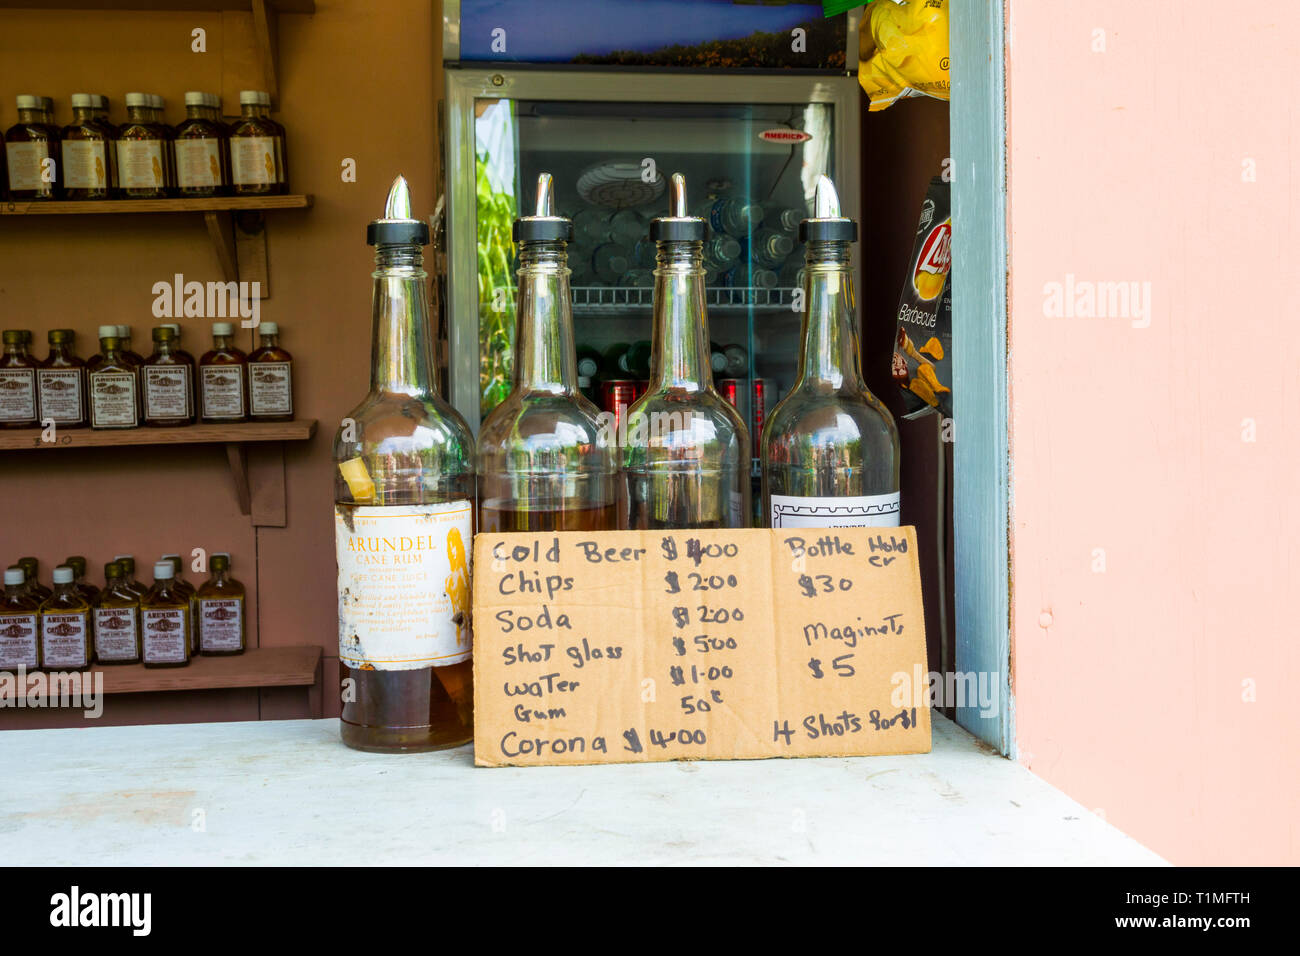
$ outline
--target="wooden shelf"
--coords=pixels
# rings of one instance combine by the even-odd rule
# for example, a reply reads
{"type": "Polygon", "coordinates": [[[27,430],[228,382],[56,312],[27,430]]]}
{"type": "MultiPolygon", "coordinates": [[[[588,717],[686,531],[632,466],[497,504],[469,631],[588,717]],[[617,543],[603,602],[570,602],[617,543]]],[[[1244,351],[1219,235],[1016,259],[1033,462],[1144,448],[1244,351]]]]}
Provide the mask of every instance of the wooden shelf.
{"type": "Polygon", "coordinates": [[[53,442],[42,441],[43,429],[22,429],[0,432],[0,450],[36,450],[62,448],[110,447],[166,444],[184,444],[235,443],[306,440],[313,436],[317,423],[315,419],[299,419],[288,422],[254,422],[223,425],[203,424],[171,428],[155,428],[145,427],[117,430],[68,429],[56,430],[57,440],[53,442]]]}
{"type": "MultiPolygon", "coordinates": [[[[0,0],[0,9],[84,10],[137,11],[220,11],[224,10],[249,11],[254,8],[256,0],[0,0]]],[[[315,0],[265,0],[267,6],[276,12],[287,13],[315,13],[315,0]]]]}
{"type": "Polygon", "coordinates": [[[171,668],[147,668],[140,664],[91,667],[90,674],[103,674],[103,693],[110,694],[267,687],[315,686],[319,680],[322,652],[321,646],[251,648],[241,655],[225,657],[196,657],[187,666],[171,668]]]}
{"type": "Polygon", "coordinates": [[[7,201],[0,204],[0,216],[47,215],[82,215],[136,213],[180,213],[250,211],[308,208],[313,204],[313,197],[309,193],[271,196],[150,199],[87,200],[83,201],[7,201]]]}

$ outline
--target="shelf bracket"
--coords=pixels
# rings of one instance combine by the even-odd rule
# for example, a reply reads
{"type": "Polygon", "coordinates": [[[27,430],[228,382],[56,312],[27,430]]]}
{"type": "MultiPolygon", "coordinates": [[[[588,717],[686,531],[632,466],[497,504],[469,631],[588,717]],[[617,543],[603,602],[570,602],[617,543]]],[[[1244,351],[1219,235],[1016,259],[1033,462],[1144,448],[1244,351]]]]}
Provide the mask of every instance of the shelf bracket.
{"type": "Polygon", "coordinates": [[[241,442],[230,442],[225,445],[229,465],[241,514],[246,516],[251,513],[251,497],[249,483],[246,446],[241,442]]]}
{"type": "Polygon", "coordinates": [[[271,0],[252,0],[251,6],[255,39],[266,90],[270,95],[273,103],[278,106],[278,75],[277,66],[278,26],[277,13],[271,0]]]}
{"type": "Polygon", "coordinates": [[[239,277],[238,261],[234,231],[234,221],[232,213],[227,211],[205,211],[204,216],[205,224],[219,262],[222,273],[226,281],[238,281],[239,277]]]}

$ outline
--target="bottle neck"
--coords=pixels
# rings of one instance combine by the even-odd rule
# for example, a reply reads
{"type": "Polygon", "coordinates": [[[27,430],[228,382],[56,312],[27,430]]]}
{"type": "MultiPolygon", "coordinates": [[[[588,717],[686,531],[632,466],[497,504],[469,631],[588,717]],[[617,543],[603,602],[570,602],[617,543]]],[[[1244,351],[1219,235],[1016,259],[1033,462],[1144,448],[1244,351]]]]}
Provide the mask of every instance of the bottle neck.
{"type": "Polygon", "coordinates": [[[371,393],[394,392],[427,399],[435,394],[430,334],[427,274],[423,268],[421,247],[414,245],[381,245],[377,247],[372,304],[373,315],[371,393]]]}
{"type": "Polygon", "coordinates": [[[278,348],[278,334],[264,334],[260,335],[260,347],[264,349],[271,349],[278,348]]]}
{"type": "Polygon", "coordinates": [[[4,343],[4,351],[7,356],[15,356],[20,357],[25,355],[25,346],[21,343],[4,343]]]}
{"type": "Polygon", "coordinates": [[[701,262],[702,242],[666,241],[658,244],[654,297],[654,351],[651,358],[651,389],[668,387],[694,391],[703,391],[712,387],[706,327],[704,273],[701,262]]]}
{"type": "Polygon", "coordinates": [[[212,583],[218,586],[226,584],[228,580],[228,570],[224,569],[218,570],[214,569],[212,583]]]}
{"type": "Polygon", "coordinates": [[[221,350],[223,351],[232,349],[232,336],[222,335],[213,335],[213,346],[214,350],[221,350]]]}
{"type": "Polygon", "coordinates": [[[70,350],[67,343],[60,342],[58,343],[50,343],[49,350],[49,358],[63,358],[65,359],[70,357],[70,350]]]}
{"type": "Polygon", "coordinates": [[[244,118],[265,118],[269,112],[267,108],[259,104],[241,104],[241,116],[244,118]]]}
{"type": "Polygon", "coordinates": [[[154,342],[154,350],[153,355],[163,357],[171,356],[174,352],[174,342],[170,340],[154,342]]]}
{"type": "Polygon", "coordinates": [[[23,597],[26,593],[27,589],[26,583],[16,585],[5,584],[5,595],[7,599],[15,599],[23,597]]]}
{"type": "Polygon", "coordinates": [[[809,242],[805,275],[805,298],[806,308],[801,346],[800,375],[795,387],[808,383],[840,389],[847,385],[860,390],[866,387],[862,377],[854,318],[854,300],[848,243],[836,241],[809,242]]]}
{"type": "Polygon", "coordinates": [[[201,105],[186,105],[186,115],[187,119],[207,119],[207,108],[201,105]]]}
{"type": "Polygon", "coordinates": [[[63,583],[55,583],[53,589],[52,596],[56,597],[71,596],[80,599],[80,594],[76,591],[75,580],[73,582],[63,583]]]}
{"type": "Polygon", "coordinates": [[[129,119],[142,123],[149,122],[152,112],[150,108],[146,106],[133,105],[128,107],[127,112],[129,119]]]}
{"type": "Polygon", "coordinates": [[[73,119],[75,124],[83,125],[92,121],[94,116],[92,107],[74,107],[73,112],[73,119]]]}
{"type": "Polygon", "coordinates": [[[40,109],[30,108],[18,109],[18,122],[24,124],[39,124],[45,121],[44,111],[40,109]]]}
{"type": "Polygon", "coordinates": [[[576,390],[577,375],[567,260],[564,242],[526,242],[521,245],[519,271],[518,341],[515,358],[515,388],[524,391],[570,394],[576,390]]]}
{"type": "Polygon", "coordinates": [[[118,357],[120,350],[120,346],[115,343],[111,343],[107,340],[101,340],[100,345],[101,353],[106,360],[112,360],[118,357]]]}

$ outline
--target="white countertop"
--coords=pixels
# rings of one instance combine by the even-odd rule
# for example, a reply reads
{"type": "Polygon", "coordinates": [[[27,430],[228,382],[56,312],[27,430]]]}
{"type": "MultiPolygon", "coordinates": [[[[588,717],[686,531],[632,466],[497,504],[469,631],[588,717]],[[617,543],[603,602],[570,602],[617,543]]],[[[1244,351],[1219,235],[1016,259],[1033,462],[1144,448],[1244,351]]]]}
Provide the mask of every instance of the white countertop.
{"type": "Polygon", "coordinates": [[[998,756],[941,716],[934,715],[934,752],[913,756],[670,763],[560,768],[474,768],[471,747],[431,754],[384,756],[350,751],[339,742],[336,719],[0,732],[0,834],[11,860],[81,865],[170,864],[896,864],[1161,864],[1165,861],[1018,765],[998,756]]]}

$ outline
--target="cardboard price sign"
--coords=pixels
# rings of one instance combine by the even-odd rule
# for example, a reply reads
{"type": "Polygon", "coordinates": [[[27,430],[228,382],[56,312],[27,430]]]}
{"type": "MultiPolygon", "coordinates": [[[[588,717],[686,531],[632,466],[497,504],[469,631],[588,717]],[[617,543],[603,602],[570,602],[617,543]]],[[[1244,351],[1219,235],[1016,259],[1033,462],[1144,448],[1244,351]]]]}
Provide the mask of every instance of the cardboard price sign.
{"type": "Polygon", "coordinates": [[[475,539],[474,577],[475,760],[483,766],[916,753],[930,750],[930,719],[925,688],[912,687],[913,674],[928,670],[915,529],[903,528],[479,534],[475,539]]]}

